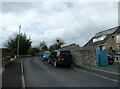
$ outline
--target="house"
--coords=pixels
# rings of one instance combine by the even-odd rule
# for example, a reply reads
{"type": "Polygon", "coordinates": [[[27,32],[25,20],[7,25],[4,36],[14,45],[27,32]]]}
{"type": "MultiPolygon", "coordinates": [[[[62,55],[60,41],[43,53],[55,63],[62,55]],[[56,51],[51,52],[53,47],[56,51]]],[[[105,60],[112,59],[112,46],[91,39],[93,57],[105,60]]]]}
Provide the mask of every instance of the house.
{"type": "Polygon", "coordinates": [[[120,26],[116,26],[118,27],[111,28],[107,30],[99,32],[92,38],[83,46],[83,49],[90,50],[95,50],[98,46],[99,48],[99,49],[103,50],[107,50],[108,52],[108,54],[112,54],[113,56],[120,55],[120,26]]]}
{"type": "Polygon", "coordinates": [[[105,50],[112,49],[118,52],[118,50],[120,46],[120,26],[118,26],[113,28],[112,28],[98,33],[86,43],[83,47],[85,49],[89,49],[87,50],[94,49],[97,47],[99,47],[103,50],[105,50]]]}
{"type": "Polygon", "coordinates": [[[93,37],[82,47],[79,46],[79,45],[72,43],[74,44],[67,45],[62,47],[63,50],[70,50],[73,56],[73,63],[77,64],[75,65],[84,66],[92,66],[92,67],[96,66],[96,54],[95,49],[98,47],[103,50],[108,50],[112,48],[114,50],[119,53],[120,53],[119,49],[120,51],[120,26],[117,26],[119,27],[115,27],[104,31],[98,33],[93,37]]]}

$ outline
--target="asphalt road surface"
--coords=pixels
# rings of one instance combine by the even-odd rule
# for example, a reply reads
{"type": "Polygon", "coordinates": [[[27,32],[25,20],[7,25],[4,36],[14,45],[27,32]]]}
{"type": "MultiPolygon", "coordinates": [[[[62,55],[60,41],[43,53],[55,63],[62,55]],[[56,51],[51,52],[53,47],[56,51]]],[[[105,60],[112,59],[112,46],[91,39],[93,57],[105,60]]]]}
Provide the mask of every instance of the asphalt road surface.
{"type": "Polygon", "coordinates": [[[25,79],[26,87],[118,87],[118,76],[116,75],[109,74],[101,72],[91,70],[87,69],[80,67],[82,68],[78,68],[70,67],[71,68],[65,67],[60,67],[56,68],[52,65],[45,61],[42,61],[40,57],[34,57],[32,58],[28,58],[24,59],[23,65],[24,69],[24,75],[25,79]]]}
{"type": "Polygon", "coordinates": [[[18,89],[22,86],[22,82],[21,79],[22,81],[21,76],[21,58],[17,58],[13,61],[12,62],[2,73],[2,89],[4,89],[8,88],[9,89],[9,88],[13,89],[15,87],[19,88],[18,89]]]}

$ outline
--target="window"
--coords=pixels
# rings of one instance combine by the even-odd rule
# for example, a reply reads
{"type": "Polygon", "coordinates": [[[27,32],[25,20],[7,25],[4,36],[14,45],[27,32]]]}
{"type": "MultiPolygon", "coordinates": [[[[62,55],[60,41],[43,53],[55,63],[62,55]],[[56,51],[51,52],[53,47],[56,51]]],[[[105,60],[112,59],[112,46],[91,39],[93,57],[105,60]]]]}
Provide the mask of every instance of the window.
{"type": "Polygon", "coordinates": [[[107,37],[105,36],[100,36],[102,37],[95,38],[94,37],[93,42],[101,41],[105,39],[107,37]]]}
{"type": "Polygon", "coordinates": [[[119,54],[120,52],[120,45],[118,51],[119,49],[119,54]]]}
{"type": "Polygon", "coordinates": [[[117,35],[117,43],[120,43],[120,35],[117,35]]]}
{"type": "Polygon", "coordinates": [[[118,53],[120,53],[120,45],[118,45],[118,53]]]}

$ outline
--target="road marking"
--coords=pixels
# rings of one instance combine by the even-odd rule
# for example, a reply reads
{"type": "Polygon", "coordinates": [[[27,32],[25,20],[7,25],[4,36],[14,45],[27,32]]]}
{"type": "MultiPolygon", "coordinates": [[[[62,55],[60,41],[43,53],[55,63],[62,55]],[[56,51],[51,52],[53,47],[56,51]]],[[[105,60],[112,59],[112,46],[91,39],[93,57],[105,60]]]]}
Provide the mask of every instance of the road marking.
{"type": "Polygon", "coordinates": [[[24,73],[23,64],[23,60],[22,58],[21,64],[21,68],[22,74],[21,79],[22,77],[22,88],[25,89],[25,84],[24,73]]]}
{"type": "Polygon", "coordinates": [[[2,74],[2,72],[6,69],[4,68],[1,69],[0,67],[0,74],[2,74]]]}
{"type": "Polygon", "coordinates": [[[120,82],[120,81],[106,77],[93,73],[81,70],[74,67],[71,67],[74,69],[78,71],[79,71],[93,75],[95,75],[95,76],[103,78],[109,80],[116,82],[120,82]]]}
{"type": "Polygon", "coordinates": [[[104,72],[108,73],[117,74],[115,75],[120,75],[119,73],[112,72],[100,69],[92,68],[87,67],[83,66],[84,68],[91,69],[104,72]]]}

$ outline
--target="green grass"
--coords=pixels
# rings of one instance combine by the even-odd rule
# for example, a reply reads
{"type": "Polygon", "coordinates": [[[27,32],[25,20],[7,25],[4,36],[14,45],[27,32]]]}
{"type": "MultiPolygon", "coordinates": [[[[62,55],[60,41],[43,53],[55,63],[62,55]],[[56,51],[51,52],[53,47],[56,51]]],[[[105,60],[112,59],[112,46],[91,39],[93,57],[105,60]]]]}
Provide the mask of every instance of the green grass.
{"type": "Polygon", "coordinates": [[[10,58],[4,58],[6,59],[2,59],[2,61],[1,65],[2,63],[1,67],[3,68],[7,67],[10,63],[10,61],[11,63],[10,58]]]}

